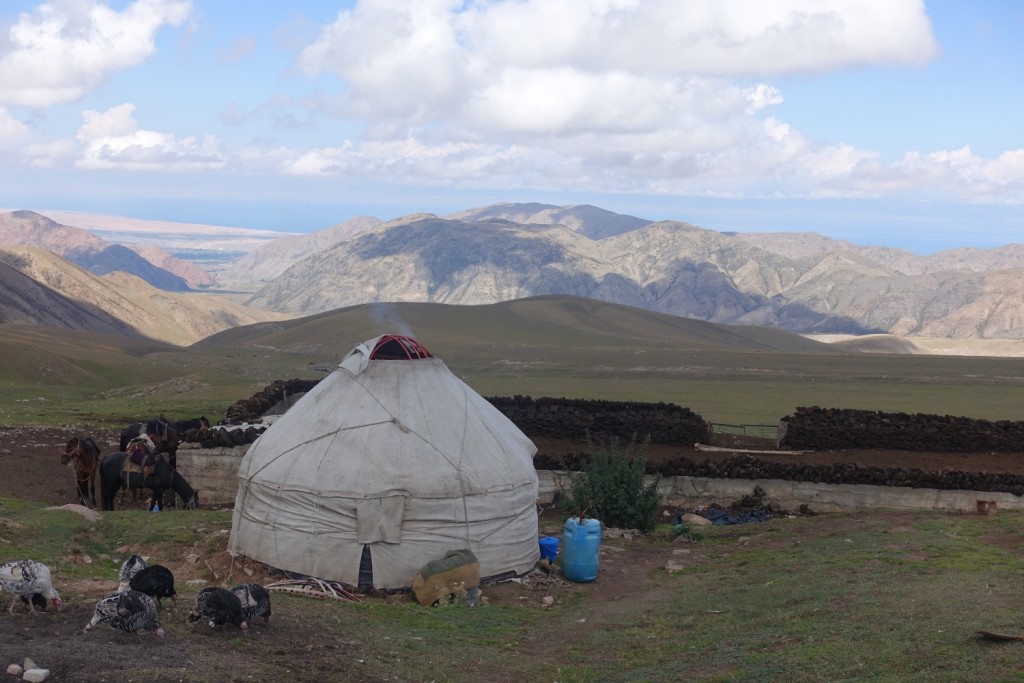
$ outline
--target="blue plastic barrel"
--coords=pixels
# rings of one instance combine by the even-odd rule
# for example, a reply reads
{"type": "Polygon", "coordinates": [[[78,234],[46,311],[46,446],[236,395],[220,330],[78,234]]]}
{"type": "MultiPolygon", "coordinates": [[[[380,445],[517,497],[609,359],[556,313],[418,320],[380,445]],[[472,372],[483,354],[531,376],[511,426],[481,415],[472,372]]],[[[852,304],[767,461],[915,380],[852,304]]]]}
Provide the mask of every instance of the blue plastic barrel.
{"type": "Polygon", "coordinates": [[[565,522],[562,558],[562,574],[566,578],[575,582],[590,582],[596,579],[598,571],[598,558],[601,536],[601,523],[598,519],[585,518],[581,523],[578,517],[571,517],[565,522]]]}
{"type": "Polygon", "coordinates": [[[553,563],[557,558],[559,547],[559,540],[557,537],[549,536],[539,538],[539,546],[541,558],[553,563]]]}

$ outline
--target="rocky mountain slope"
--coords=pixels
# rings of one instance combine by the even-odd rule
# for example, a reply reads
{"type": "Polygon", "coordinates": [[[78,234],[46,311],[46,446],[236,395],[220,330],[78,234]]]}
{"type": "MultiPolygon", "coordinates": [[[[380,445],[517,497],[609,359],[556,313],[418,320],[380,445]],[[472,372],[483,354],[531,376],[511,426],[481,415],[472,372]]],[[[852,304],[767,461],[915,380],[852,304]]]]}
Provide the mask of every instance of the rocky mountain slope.
{"type": "Polygon", "coordinates": [[[361,216],[315,233],[283,237],[258,247],[243,256],[234,264],[220,273],[221,280],[228,286],[272,280],[296,263],[321,252],[365,230],[380,224],[380,219],[366,216],[361,216]]]}
{"type": "Polygon", "coordinates": [[[119,271],[103,276],[97,276],[44,249],[14,248],[0,251],[6,272],[4,297],[0,299],[0,322],[27,322],[124,335],[141,335],[179,345],[188,345],[217,332],[241,325],[280,319],[283,315],[254,310],[231,298],[212,294],[167,292],[153,287],[136,276],[119,271]]]}
{"type": "Polygon", "coordinates": [[[65,296],[37,282],[6,261],[20,262],[17,256],[0,252],[0,324],[36,324],[70,330],[81,330],[126,336],[139,336],[131,326],[97,307],[65,296]]]}
{"type": "MultiPolygon", "coordinates": [[[[0,214],[0,247],[36,247],[48,250],[97,275],[104,275],[118,270],[136,275],[155,287],[169,291],[187,291],[190,284],[182,277],[171,271],[155,265],[137,252],[122,245],[112,244],[80,228],[62,225],[40,214],[30,211],[15,211],[0,214]]],[[[186,266],[165,252],[161,260],[173,266],[186,266]]],[[[183,267],[184,271],[191,272],[191,268],[183,267]]]]}
{"type": "Polygon", "coordinates": [[[561,225],[593,239],[601,239],[638,229],[654,221],[616,213],[590,205],[555,206],[537,203],[499,203],[490,206],[467,210],[446,217],[466,222],[505,220],[520,224],[551,225],[561,225]]]}
{"type": "Polygon", "coordinates": [[[197,289],[217,287],[217,281],[207,270],[195,263],[174,256],[159,246],[134,244],[129,244],[124,245],[134,251],[147,261],[157,267],[180,277],[185,281],[190,288],[197,289]]]}
{"type": "Polygon", "coordinates": [[[985,339],[1018,339],[1024,337],[1024,269],[1016,267],[1024,258],[1024,245],[1013,245],[993,250],[953,250],[926,257],[881,247],[862,247],[821,236],[797,234],[741,235],[722,233],[675,221],[651,223],[594,240],[586,235],[613,232],[609,218],[594,207],[546,207],[542,205],[501,205],[459,214],[464,220],[426,215],[409,216],[362,230],[296,263],[268,283],[249,300],[250,304],[292,314],[309,314],[362,303],[396,301],[480,304],[546,294],[571,294],[714,322],[768,325],[804,333],[885,333],[985,339]],[[511,219],[555,221],[555,217],[576,226],[516,222],[511,219]],[[599,227],[587,227],[591,217],[599,221],[599,227]]]}

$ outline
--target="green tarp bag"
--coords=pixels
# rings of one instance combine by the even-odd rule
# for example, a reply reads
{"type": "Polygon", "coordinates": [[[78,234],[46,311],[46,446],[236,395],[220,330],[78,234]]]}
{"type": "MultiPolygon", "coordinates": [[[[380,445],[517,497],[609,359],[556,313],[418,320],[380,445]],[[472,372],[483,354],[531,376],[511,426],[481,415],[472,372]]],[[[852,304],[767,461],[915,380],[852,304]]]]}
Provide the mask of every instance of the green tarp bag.
{"type": "Polygon", "coordinates": [[[480,586],[479,561],[470,549],[449,550],[443,558],[429,562],[423,566],[412,582],[412,590],[418,603],[422,605],[432,605],[442,598],[460,589],[468,590],[480,586]]]}

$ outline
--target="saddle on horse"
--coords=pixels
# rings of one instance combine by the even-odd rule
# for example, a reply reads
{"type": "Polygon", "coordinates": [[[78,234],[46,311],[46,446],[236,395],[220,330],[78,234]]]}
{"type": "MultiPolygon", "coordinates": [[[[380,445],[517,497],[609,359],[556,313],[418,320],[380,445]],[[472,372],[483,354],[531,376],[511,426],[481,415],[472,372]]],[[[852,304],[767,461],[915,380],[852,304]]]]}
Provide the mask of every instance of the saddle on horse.
{"type": "Polygon", "coordinates": [[[151,447],[152,443],[146,436],[140,436],[130,441],[126,448],[127,456],[124,461],[123,468],[126,481],[131,472],[137,472],[141,474],[144,480],[155,472],[158,456],[155,449],[151,447]]]}

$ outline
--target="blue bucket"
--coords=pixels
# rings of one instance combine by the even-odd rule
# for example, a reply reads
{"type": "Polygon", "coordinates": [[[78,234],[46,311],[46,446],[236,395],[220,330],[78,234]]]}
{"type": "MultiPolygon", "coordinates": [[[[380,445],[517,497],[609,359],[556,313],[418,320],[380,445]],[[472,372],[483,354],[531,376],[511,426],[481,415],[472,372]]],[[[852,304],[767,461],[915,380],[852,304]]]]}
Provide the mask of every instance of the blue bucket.
{"type": "Polygon", "coordinates": [[[567,519],[564,530],[564,549],[562,561],[562,572],[566,579],[576,582],[590,582],[596,579],[598,573],[599,557],[599,549],[601,538],[601,522],[596,519],[586,518],[580,523],[576,517],[567,519]]]}
{"type": "Polygon", "coordinates": [[[541,537],[539,540],[540,554],[541,558],[553,563],[557,558],[559,547],[559,537],[541,537]]]}

